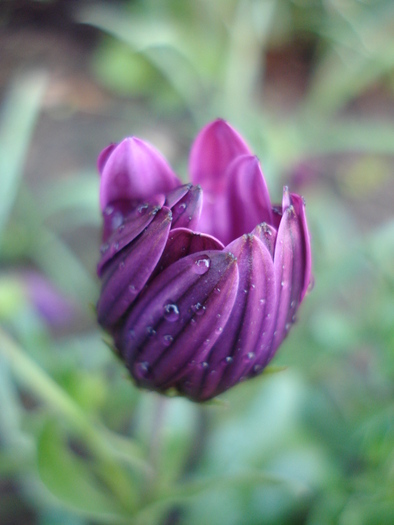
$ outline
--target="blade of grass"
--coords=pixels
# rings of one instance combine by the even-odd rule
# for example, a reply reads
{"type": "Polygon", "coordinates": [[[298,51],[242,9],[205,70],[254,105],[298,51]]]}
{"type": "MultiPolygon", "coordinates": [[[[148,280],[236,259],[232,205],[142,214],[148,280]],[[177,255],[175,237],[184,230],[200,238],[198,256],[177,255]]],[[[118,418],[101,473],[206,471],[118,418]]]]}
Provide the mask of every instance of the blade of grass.
{"type": "Polygon", "coordinates": [[[1,182],[0,201],[0,240],[11,211],[22,175],[25,161],[33,132],[40,112],[43,97],[47,82],[47,75],[42,72],[33,72],[17,76],[11,84],[4,103],[0,125],[0,178],[1,182]]]}

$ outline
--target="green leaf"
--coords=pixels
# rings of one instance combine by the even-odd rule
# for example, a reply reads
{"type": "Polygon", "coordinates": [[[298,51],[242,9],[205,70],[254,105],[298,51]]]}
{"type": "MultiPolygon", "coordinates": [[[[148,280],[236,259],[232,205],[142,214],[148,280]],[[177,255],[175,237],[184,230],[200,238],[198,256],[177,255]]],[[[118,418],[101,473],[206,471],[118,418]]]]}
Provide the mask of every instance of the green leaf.
{"type": "Polygon", "coordinates": [[[98,518],[102,517],[105,521],[111,517],[121,517],[121,509],[110,493],[103,488],[95,478],[89,464],[76,456],[67,445],[66,441],[59,428],[53,421],[48,421],[45,425],[38,440],[38,466],[40,477],[47,488],[65,504],[83,513],[98,518]]]}
{"type": "Polygon", "coordinates": [[[9,93],[4,102],[0,127],[0,173],[1,181],[0,204],[0,238],[12,208],[23,171],[24,163],[35,125],[41,106],[42,99],[46,85],[46,75],[38,72],[17,76],[9,89],[9,93]]]}

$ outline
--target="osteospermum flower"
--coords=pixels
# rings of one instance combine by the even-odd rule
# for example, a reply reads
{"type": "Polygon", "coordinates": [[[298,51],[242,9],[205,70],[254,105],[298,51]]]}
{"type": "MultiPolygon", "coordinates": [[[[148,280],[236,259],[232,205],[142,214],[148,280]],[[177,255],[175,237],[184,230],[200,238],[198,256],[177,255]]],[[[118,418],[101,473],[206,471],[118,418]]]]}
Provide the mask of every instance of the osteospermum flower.
{"type": "Polygon", "coordinates": [[[98,165],[101,174],[100,201],[104,221],[103,238],[98,273],[102,280],[102,288],[97,307],[99,323],[112,335],[115,347],[138,386],[161,392],[173,390],[196,401],[208,400],[243,380],[259,374],[269,363],[294,322],[296,312],[307,291],[311,278],[311,251],[303,199],[284,188],[281,206],[272,206],[260,164],[240,135],[224,120],[216,120],[201,130],[192,147],[190,159],[191,184],[182,184],[160,153],[149,144],[135,137],[127,138],[120,143],[111,145],[100,154],[98,165]]]}

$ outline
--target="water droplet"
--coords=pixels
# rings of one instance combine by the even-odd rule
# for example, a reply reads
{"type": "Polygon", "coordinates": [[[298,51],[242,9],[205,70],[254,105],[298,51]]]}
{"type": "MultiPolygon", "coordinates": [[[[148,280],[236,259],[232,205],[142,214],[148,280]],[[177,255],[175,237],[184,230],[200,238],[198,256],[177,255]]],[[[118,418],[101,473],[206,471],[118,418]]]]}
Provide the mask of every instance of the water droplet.
{"type": "Polygon", "coordinates": [[[284,281],[281,281],[281,287],[284,287],[285,283],[284,281]]]}
{"type": "Polygon", "coordinates": [[[253,372],[256,373],[257,373],[262,370],[262,365],[257,364],[253,366],[253,372]]]}
{"type": "Polygon", "coordinates": [[[148,335],[148,337],[154,337],[156,335],[156,331],[154,330],[152,326],[148,326],[146,330],[146,331],[148,335]]]}
{"type": "Polygon", "coordinates": [[[225,362],[227,363],[231,363],[233,362],[233,358],[232,356],[228,356],[225,358],[225,362]]]}
{"type": "Polygon", "coordinates": [[[121,224],[118,229],[119,234],[120,233],[124,230],[125,226],[124,224],[121,224]]]}
{"type": "Polygon", "coordinates": [[[308,293],[312,291],[315,285],[315,281],[314,277],[311,277],[311,279],[308,286],[307,291],[308,293]]]}
{"type": "Polygon", "coordinates": [[[256,285],[252,283],[250,286],[250,289],[255,289],[256,287],[256,285]]]}
{"type": "Polygon", "coordinates": [[[269,313],[264,317],[267,319],[269,319],[271,316],[271,314],[269,313]]]}
{"type": "Polygon", "coordinates": [[[223,328],[221,327],[219,327],[215,330],[216,334],[221,334],[223,330],[223,328]]]}
{"type": "Polygon", "coordinates": [[[118,268],[120,269],[118,270],[123,270],[125,267],[125,261],[121,261],[118,268]]]}
{"type": "Polygon", "coordinates": [[[164,316],[167,321],[174,322],[178,320],[180,315],[180,312],[178,306],[174,303],[170,302],[164,305],[164,316]]]}
{"type": "Polygon", "coordinates": [[[136,293],[136,287],[132,284],[131,283],[128,287],[129,292],[133,294],[136,293]]]}
{"type": "Polygon", "coordinates": [[[264,305],[266,303],[266,299],[260,299],[260,301],[259,301],[261,305],[264,305]]]}
{"type": "Polygon", "coordinates": [[[194,270],[196,274],[202,275],[206,273],[209,270],[211,262],[208,256],[205,255],[196,260],[194,266],[194,270]]]}
{"type": "Polygon", "coordinates": [[[163,337],[163,341],[165,346],[170,346],[173,341],[173,337],[172,336],[168,334],[169,335],[164,335],[163,337]]]}
{"type": "Polygon", "coordinates": [[[248,352],[247,354],[247,358],[250,360],[254,359],[255,355],[254,352],[248,352]]]}
{"type": "Polygon", "coordinates": [[[286,323],[285,326],[285,331],[289,331],[290,327],[291,327],[291,323],[286,323]]]}
{"type": "Polygon", "coordinates": [[[179,203],[178,210],[182,212],[182,211],[186,209],[186,203],[181,203],[180,205],[179,203]]]}
{"type": "Polygon", "coordinates": [[[115,243],[114,243],[113,247],[115,252],[119,250],[119,243],[117,242],[115,243]]]}
{"type": "Polygon", "coordinates": [[[113,230],[119,229],[120,227],[123,223],[124,219],[123,214],[119,211],[118,211],[114,213],[112,217],[111,224],[113,230]]]}
{"type": "Polygon", "coordinates": [[[109,216],[114,212],[114,207],[112,205],[108,205],[104,210],[104,215],[109,216]]]}
{"type": "Polygon", "coordinates": [[[198,315],[200,316],[204,314],[206,309],[206,307],[202,305],[202,304],[198,302],[199,303],[197,303],[191,307],[192,311],[198,315]]]}
{"type": "Polygon", "coordinates": [[[221,289],[217,287],[215,287],[214,290],[215,293],[218,294],[221,292],[221,289]]]}
{"type": "Polygon", "coordinates": [[[209,363],[205,361],[201,363],[201,367],[204,369],[210,368],[209,367],[209,363]]]}
{"type": "Polygon", "coordinates": [[[100,248],[100,252],[101,254],[105,254],[108,251],[109,247],[108,243],[103,243],[105,244],[102,244],[100,248]]]}
{"type": "Polygon", "coordinates": [[[150,366],[148,362],[147,361],[143,361],[143,362],[136,363],[134,366],[134,373],[137,379],[142,379],[146,378],[150,371],[150,366]]]}
{"type": "Polygon", "coordinates": [[[206,339],[203,344],[206,346],[209,345],[210,341],[210,339],[206,339]]]}
{"type": "Polygon", "coordinates": [[[248,291],[249,290],[245,289],[243,290],[246,295],[248,292],[248,291]]]}
{"type": "Polygon", "coordinates": [[[142,204],[138,206],[137,211],[140,215],[144,215],[146,212],[148,208],[148,204],[144,203],[146,204],[142,204]]]}
{"type": "Polygon", "coordinates": [[[296,306],[296,301],[294,300],[292,300],[290,304],[290,307],[293,308],[296,306]]]}
{"type": "Polygon", "coordinates": [[[216,313],[216,317],[218,320],[221,316],[221,315],[219,312],[217,315],[216,313]]]}

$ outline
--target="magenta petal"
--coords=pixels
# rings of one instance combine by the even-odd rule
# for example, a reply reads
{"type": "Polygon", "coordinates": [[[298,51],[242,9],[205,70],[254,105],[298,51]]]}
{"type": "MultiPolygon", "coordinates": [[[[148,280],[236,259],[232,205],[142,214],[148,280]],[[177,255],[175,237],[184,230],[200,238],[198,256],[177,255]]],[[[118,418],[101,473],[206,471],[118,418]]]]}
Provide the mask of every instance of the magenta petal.
{"type": "Polygon", "coordinates": [[[171,224],[171,211],[165,207],[157,213],[152,221],[139,237],[138,237],[124,249],[117,254],[106,266],[101,293],[97,306],[98,323],[107,328],[116,324],[135,299],[148,280],[160,258],[166,243],[171,224]]]}
{"type": "Polygon", "coordinates": [[[278,309],[275,324],[275,331],[271,354],[271,357],[286,335],[295,319],[295,313],[302,299],[306,284],[305,279],[310,277],[310,267],[309,242],[304,229],[305,222],[299,214],[303,207],[302,199],[298,195],[290,194],[285,186],[283,197],[283,215],[279,227],[276,243],[274,258],[275,273],[278,298],[278,309]]]}
{"type": "Polygon", "coordinates": [[[179,186],[175,188],[175,189],[170,192],[166,194],[165,201],[165,206],[171,208],[177,203],[192,189],[193,185],[190,183],[179,186]]]}
{"type": "Polygon", "coordinates": [[[99,276],[101,276],[105,265],[120,251],[134,240],[152,221],[157,213],[158,209],[157,207],[150,204],[141,204],[129,213],[125,220],[118,226],[107,241],[103,243],[100,249],[102,256],[98,265],[97,271],[99,276]]]}
{"type": "Polygon", "coordinates": [[[201,213],[202,201],[202,191],[200,186],[193,186],[187,193],[177,204],[172,207],[173,219],[172,228],[179,228],[184,227],[189,229],[193,229],[197,227],[201,213]]]}
{"type": "Polygon", "coordinates": [[[235,384],[242,378],[254,371],[256,373],[262,369],[261,363],[269,352],[274,328],[274,313],[276,309],[276,296],[273,261],[268,249],[258,238],[252,235],[244,235],[225,248],[237,257],[237,264],[239,271],[239,284],[235,301],[231,315],[216,343],[212,348],[209,355],[206,359],[208,366],[203,370],[197,369],[185,377],[187,395],[203,400],[208,399],[226,390],[235,384]]]}
{"type": "Polygon", "coordinates": [[[135,137],[125,139],[115,147],[111,146],[103,151],[99,159],[99,165],[102,169],[100,189],[100,206],[103,211],[110,205],[118,201],[142,201],[149,200],[154,196],[161,193],[165,194],[181,184],[162,155],[150,144],[135,137]]]}
{"type": "Polygon", "coordinates": [[[100,174],[101,175],[105,165],[109,157],[118,145],[117,143],[111,143],[111,144],[101,151],[97,160],[97,168],[100,174]]]}
{"type": "Polygon", "coordinates": [[[178,260],[188,255],[202,251],[211,250],[222,250],[224,247],[218,240],[211,236],[194,232],[185,228],[177,228],[170,231],[165,249],[152,277],[153,279],[159,273],[178,260]]]}
{"type": "Polygon", "coordinates": [[[224,326],[231,312],[235,297],[238,283],[238,271],[234,256],[228,252],[207,251],[190,255],[171,265],[156,278],[134,306],[125,323],[122,336],[118,343],[123,357],[137,383],[152,389],[160,390],[177,386],[175,382],[193,366],[204,366],[204,354],[208,354],[220,334],[218,328],[224,326]],[[203,363],[193,363],[197,353],[203,363]],[[222,316],[216,316],[219,311],[222,316]]]}
{"type": "Polygon", "coordinates": [[[234,130],[227,122],[221,119],[218,119],[202,128],[196,138],[191,149],[189,168],[193,184],[201,184],[205,191],[216,193],[223,192],[225,185],[225,171],[234,158],[240,155],[247,154],[251,154],[248,146],[239,133],[234,130]]]}
{"type": "Polygon", "coordinates": [[[229,217],[231,224],[229,227],[230,238],[223,240],[229,242],[247,232],[250,232],[258,224],[264,222],[272,225],[272,212],[270,199],[267,186],[257,157],[250,155],[243,155],[236,158],[229,166],[226,174],[227,184],[226,192],[228,205],[230,210],[229,217]]]}
{"type": "Polygon", "coordinates": [[[267,248],[273,260],[274,254],[277,232],[275,228],[264,222],[259,224],[253,229],[252,234],[256,236],[267,248]]]}

